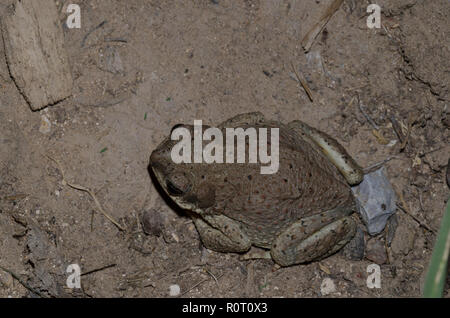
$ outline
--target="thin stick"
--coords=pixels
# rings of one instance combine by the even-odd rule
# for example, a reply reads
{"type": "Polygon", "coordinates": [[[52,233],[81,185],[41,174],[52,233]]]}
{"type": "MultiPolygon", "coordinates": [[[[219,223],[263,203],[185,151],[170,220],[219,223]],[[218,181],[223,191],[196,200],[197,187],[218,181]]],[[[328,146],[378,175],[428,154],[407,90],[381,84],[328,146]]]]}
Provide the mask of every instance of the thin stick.
{"type": "Polygon", "coordinates": [[[10,201],[19,201],[24,199],[28,197],[28,195],[26,194],[15,194],[17,195],[13,195],[4,197],[0,197],[0,202],[1,200],[10,201]]]}
{"type": "Polygon", "coordinates": [[[401,144],[403,144],[405,137],[402,131],[401,127],[399,123],[396,119],[394,115],[392,114],[389,118],[392,124],[393,129],[397,136],[401,144]]]}
{"type": "Polygon", "coordinates": [[[363,169],[364,174],[367,174],[372,172],[376,170],[382,166],[386,163],[394,159],[401,159],[400,157],[393,155],[394,156],[390,156],[384,160],[380,162],[378,162],[370,166],[363,169]]]}
{"type": "Polygon", "coordinates": [[[301,76],[299,74],[296,70],[292,62],[291,61],[291,66],[295,74],[298,81],[302,86],[307,94],[311,102],[313,102],[313,98],[312,93],[308,85],[307,84],[306,80],[301,76]]]}
{"type": "Polygon", "coordinates": [[[178,296],[179,297],[181,297],[189,292],[200,285],[209,280],[211,279],[209,277],[197,283],[187,290],[178,296]]]}
{"type": "Polygon", "coordinates": [[[114,42],[127,43],[129,42],[125,39],[121,38],[109,38],[105,39],[105,42],[114,42]]]}
{"type": "Polygon", "coordinates": [[[31,292],[37,295],[42,298],[48,298],[47,296],[41,293],[30,286],[16,274],[12,271],[0,265],[0,269],[8,273],[22,285],[31,292]]]}
{"type": "Polygon", "coordinates": [[[401,145],[400,150],[403,150],[406,146],[409,140],[410,134],[412,129],[412,125],[414,121],[413,116],[412,118],[411,112],[408,117],[408,124],[406,136],[404,140],[401,145]]]}
{"type": "Polygon", "coordinates": [[[47,155],[46,154],[47,158],[48,158],[57,164],[62,175],[63,180],[63,185],[67,185],[72,188],[81,191],[86,192],[91,196],[100,212],[109,220],[121,230],[124,231],[126,230],[112,217],[107,213],[105,211],[100,203],[97,198],[94,192],[88,188],[87,188],[83,186],[71,183],[66,180],[63,168],[59,161],[47,155]]]}
{"type": "Polygon", "coordinates": [[[91,270],[81,274],[80,276],[83,276],[91,274],[97,272],[107,269],[117,266],[117,264],[109,264],[111,265],[107,265],[96,269],[91,270]]]}
{"type": "Polygon", "coordinates": [[[359,94],[357,95],[358,101],[358,105],[361,112],[366,119],[372,126],[374,129],[378,131],[379,129],[379,127],[365,111],[365,109],[361,102],[359,95],[359,94]]]}
{"type": "Polygon", "coordinates": [[[219,287],[218,279],[217,279],[213,273],[212,275],[212,271],[211,273],[207,268],[203,269],[211,276],[212,276],[212,277],[215,281],[217,286],[219,287]]]}
{"type": "Polygon", "coordinates": [[[436,231],[435,230],[431,228],[415,216],[410,212],[408,206],[407,206],[403,196],[402,192],[396,191],[400,199],[401,207],[399,204],[398,206],[401,210],[412,218],[421,226],[427,230],[435,235],[436,235],[436,231]]]}
{"type": "Polygon", "coordinates": [[[81,47],[84,47],[88,37],[95,31],[100,28],[104,26],[107,22],[107,20],[102,21],[99,25],[98,25],[89,31],[88,32],[83,38],[81,45],[81,47]]]}

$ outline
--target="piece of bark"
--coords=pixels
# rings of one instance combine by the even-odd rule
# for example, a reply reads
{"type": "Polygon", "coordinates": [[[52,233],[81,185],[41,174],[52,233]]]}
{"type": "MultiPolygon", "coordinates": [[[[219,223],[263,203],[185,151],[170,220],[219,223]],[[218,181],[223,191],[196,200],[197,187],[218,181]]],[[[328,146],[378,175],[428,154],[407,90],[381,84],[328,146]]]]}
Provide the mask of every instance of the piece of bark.
{"type": "Polygon", "coordinates": [[[18,88],[30,106],[32,110],[38,110],[61,101],[71,95],[73,82],[67,55],[64,46],[63,32],[59,19],[57,9],[53,0],[23,0],[15,2],[8,7],[2,19],[2,32],[8,66],[11,75],[18,88]]]}

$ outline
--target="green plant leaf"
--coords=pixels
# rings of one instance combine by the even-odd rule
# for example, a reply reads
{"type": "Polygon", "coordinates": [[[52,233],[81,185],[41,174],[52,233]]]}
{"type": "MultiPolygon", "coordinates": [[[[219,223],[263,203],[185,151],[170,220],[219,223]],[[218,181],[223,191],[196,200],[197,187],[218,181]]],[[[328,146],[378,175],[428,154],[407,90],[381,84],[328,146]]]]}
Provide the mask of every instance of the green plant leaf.
{"type": "Polygon", "coordinates": [[[448,269],[447,267],[450,250],[450,199],[447,203],[447,207],[441,222],[441,227],[434,247],[432,256],[425,282],[424,291],[423,296],[427,298],[435,298],[442,297],[445,282],[447,278],[447,273],[448,269]]]}

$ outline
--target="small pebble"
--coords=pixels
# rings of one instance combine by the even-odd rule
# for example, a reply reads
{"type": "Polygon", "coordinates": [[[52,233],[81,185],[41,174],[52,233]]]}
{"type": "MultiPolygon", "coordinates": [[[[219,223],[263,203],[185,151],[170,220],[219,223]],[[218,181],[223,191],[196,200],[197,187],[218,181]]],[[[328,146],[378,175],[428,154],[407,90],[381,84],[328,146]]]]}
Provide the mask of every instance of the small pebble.
{"type": "Polygon", "coordinates": [[[175,233],[171,233],[172,238],[173,238],[178,244],[180,240],[179,239],[178,235],[175,233]]]}
{"type": "Polygon", "coordinates": [[[364,256],[365,248],[365,244],[364,233],[362,229],[358,226],[357,231],[353,239],[344,247],[343,252],[344,256],[349,259],[352,260],[362,260],[364,256]]]}
{"type": "Polygon", "coordinates": [[[414,245],[415,237],[416,235],[414,229],[410,228],[407,224],[400,224],[397,229],[393,240],[391,245],[392,251],[396,254],[402,254],[406,255],[413,249],[414,245]]]}
{"type": "Polygon", "coordinates": [[[372,239],[368,241],[367,245],[366,258],[370,260],[379,265],[383,264],[387,262],[387,257],[386,250],[384,244],[380,241],[376,239],[372,239]]]}
{"type": "Polygon", "coordinates": [[[41,118],[41,122],[40,126],[39,131],[40,132],[44,134],[46,134],[50,133],[51,129],[51,123],[49,119],[48,119],[46,115],[42,115],[41,118]]]}
{"type": "Polygon", "coordinates": [[[176,284],[174,284],[169,287],[169,295],[173,297],[180,295],[181,291],[180,286],[176,284]]]}
{"type": "Polygon", "coordinates": [[[12,287],[13,283],[13,279],[12,275],[7,272],[0,270],[0,285],[6,287],[4,288],[8,288],[12,287]]]}
{"type": "Polygon", "coordinates": [[[336,291],[336,287],[333,280],[332,279],[327,277],[323,280],[320,288],[321,290],[321,294],[324,296],[328,295],[335,292],[336,291]]]}
{"type": "Polygon", "coordinates": [[[155,209],[148,209],[143,212],[143,214],[141,220],[144,232],[148,235],[160,236],[162,234],[164,227],[164,221],[163,217],[161,213],[155,209]]]}
{"type": "Polygon", "coordinates": [[[395,233],[398,226],[398,219],[396,214],[395,214],[389,218],[387,224],[386,240],[389,247],[391,244],[395,236],[395,233]]]}

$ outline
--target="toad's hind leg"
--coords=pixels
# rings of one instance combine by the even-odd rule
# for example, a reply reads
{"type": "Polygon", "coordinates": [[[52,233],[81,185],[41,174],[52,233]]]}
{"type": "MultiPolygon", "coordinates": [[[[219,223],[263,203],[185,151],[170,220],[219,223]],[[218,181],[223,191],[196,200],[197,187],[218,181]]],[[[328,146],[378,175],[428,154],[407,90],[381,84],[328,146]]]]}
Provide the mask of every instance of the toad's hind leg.
{"type": "Polygon", "coordinates": [[[281,266],[286,266],[319,260],[335,253],[353,238],[356,231],[356,224],[350,215],[336,219],[326,213],[316,215],[298,220],[278,236],[274,241],[271,250],[271,254],[274,261],[281,266]]]}
{"type": "Polygon", "coordinates": [[[344,147],[337,142],[334,138],[323,132],[312,127],[301,121],[296,120],[289,123],[288,126],[299,133],[308,140],[313,147],[320,150],[336,167],[341,173],[350,185],[358,185],[362,180],[364,175],[361,167],[356,162],[347,152],[344,147]]]}

